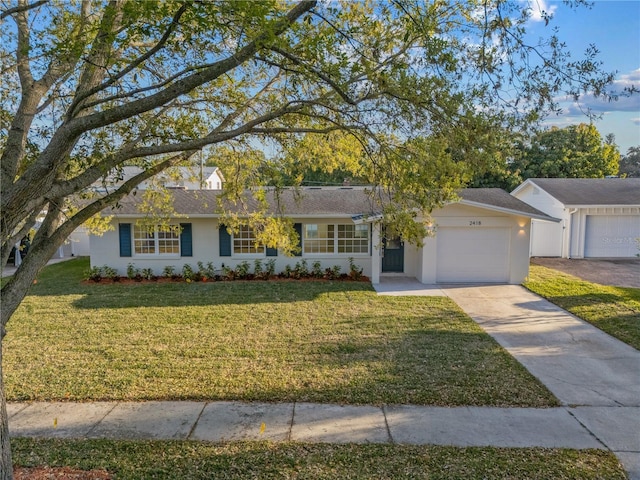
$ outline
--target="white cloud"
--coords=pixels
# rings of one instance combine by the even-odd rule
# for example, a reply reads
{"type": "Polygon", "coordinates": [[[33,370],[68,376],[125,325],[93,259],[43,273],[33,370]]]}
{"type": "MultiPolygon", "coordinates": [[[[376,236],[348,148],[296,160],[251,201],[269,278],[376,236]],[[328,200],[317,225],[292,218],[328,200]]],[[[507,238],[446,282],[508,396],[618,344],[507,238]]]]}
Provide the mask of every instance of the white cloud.
{"type": "MultiPolygon", "coordinates": [[[[574,102],[572,98],[566,97],[556,99],[563,107],[565,115],[572,116],[583,116],[587,110],[597,113],[626,112],[640,112],[640,94],[636,93],[630,96],[620,94],[617,101],[608,101],[602,98],[596,98],[592,93],[588,93],[580,97],[579,102],[574,102]]],[[[625,88],[629,88],[633,86],[637,89],[640,88],[640,69],[637,69],[627,74],[622,74],[613,83],[610,88],[611,91],[621,94],[625,88]]]]}
{"type": "Polygon", "coordinates": [[[534,22],[541,22],[545,21],[543,17],[543,11],[548,16],[553,15],[557,9],[557,5],[548,5],[547,0],[529,0],[529,6],[531,14],[530,20],[534,22]]]}

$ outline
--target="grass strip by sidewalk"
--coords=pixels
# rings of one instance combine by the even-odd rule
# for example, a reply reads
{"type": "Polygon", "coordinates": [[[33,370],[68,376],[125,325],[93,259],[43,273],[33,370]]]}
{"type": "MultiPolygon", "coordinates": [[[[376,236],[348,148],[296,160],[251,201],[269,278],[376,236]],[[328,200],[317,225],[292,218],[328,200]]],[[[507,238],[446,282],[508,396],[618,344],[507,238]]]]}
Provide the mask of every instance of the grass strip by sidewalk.
{"type": "Polygon", "coordinates": [[[85,470],[104,469],[120,480],[145,478],[180,479],[244,479],[248,478],[271,479],[302,478],[309,480],[320,479],[413,479],[446,480],[458,478],[472,479],[525,479],[582,480],[595,479],[622,480],[627,477],[613,453],[601,450],[580,450],[529,448],[525,449],[505,448],[464,448],[433,446],[383,445],[375,444],[355,445],[249,442],[238,442],[222,444],[199,443],[186,441],[151,441],[143,442],[100,440],[43,440],[21,438],[12,440],[15,465],[24,466],[68,466],[85,470]]]}
{"type": "Polygon", "coordinates": [[[532,265],[528,279],[524,284],[529,290],[546,298],[555,304],[597,327],[640,351],[640,289],[608,286],[587,282],[577,277],[542,266],[532,265]]]}
{"type": "Polygon", "coordinates": [[[5,392],[10,401],[53,400],[228,400],[286,402],[291,401],[348,404],[390,404],[502,406],[544,407],[558,405],[555,397],[447,297],[378,297],[369,284],[353,282],[241,282],[138,284],[82,284],[82,272],[88,268],[87,260],[74,260],[47,267],[8,325],[4,356],[5,392]]]}

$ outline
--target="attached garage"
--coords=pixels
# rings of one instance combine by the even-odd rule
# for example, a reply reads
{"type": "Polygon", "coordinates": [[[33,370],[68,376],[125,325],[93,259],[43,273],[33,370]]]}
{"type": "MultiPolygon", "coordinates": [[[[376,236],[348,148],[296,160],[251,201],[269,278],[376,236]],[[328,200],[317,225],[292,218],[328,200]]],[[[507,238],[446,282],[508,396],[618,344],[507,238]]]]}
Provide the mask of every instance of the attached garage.
{"type": "Polygon", "coordinates": [[[554,222],[554,219],[520,201],[502,189],[466,189],[459,193],[460,200],[433,211],[429,220],[433,227],[433,235],[425,238],[423,247],[405,247],[404,275],[414,276],[423,284],[485,283],[490,284],[519,284],[528,276],[529,262],[529,240],[531,220],[536,219],[554,222]]]}
{"type": "Polygon", "coordinates": [[[634,257],[639,251],[636,241],[640,236],[640,215],[586,215],[585,220],[585,236],[584,257],[634,257]]]}
{"type": "Polygon", "coordinates": [[[486,228],[478,227],[466,228],[446,227],[438,230],[436,236],[437,240],[437,256],[436,283],[468,283],[472,282],[495,283],[505,283],[509,281],[510,273],[510,228],[486,228]]]}

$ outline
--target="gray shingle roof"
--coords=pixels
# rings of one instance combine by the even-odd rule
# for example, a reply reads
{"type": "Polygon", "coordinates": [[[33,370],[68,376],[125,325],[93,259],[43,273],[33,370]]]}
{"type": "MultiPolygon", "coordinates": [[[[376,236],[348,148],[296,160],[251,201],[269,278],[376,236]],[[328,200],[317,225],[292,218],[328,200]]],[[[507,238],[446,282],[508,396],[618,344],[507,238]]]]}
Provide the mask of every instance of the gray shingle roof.
{"type": "Polygon", "coordinates": [[[463,201],[486,205],[500,209],[532,215],[546,217],[547,215],[517,198],[511,195],[505,191],[499,188],[472,188],[461,190],[458,194],[463,201]]]}
{"type": "MultiPolygon", "coordinates": [[[[291,216],[311,216],[350,217],[363,214],[367,215],[379,212],[380,208],[370,196],[370,190],[360,187],[347,187],[343,188],[305,188],[298,190],[286,189],[279,192],[279,202],[275,201],[273,191],[267,192],[271,214],[281,213],[291,216]]],[[[464,189],[459,192],[462,202],[504,211],[523,214],[527,216],[550,217],[500,189],[494,188],[482,188],[480,189],[464,189]]],[[[217,216],[220,191],[204,190],[171,190],[173,197],[173,206],[176,214],[195,216],[217,216]]],[[[134,215],[139,213],[138,208],[142,200],[142,194],[130,195],[122,200],[119,207],[113,213],[124,215],[134,215]]],[[[255,211],[258,206],[257,201],[248,195],[246,203],[246,211],[255,211]]],[[[242,207],[229,208],[239,213],[243,211],[242,207]]]]}
{"type": "Polygon", "coordinates": [[[533,178],[528,180],[566,205],[632,205],[636,206],[640,205],[640,178],[630,178],[582,179],[556,178],[533,178]]]}

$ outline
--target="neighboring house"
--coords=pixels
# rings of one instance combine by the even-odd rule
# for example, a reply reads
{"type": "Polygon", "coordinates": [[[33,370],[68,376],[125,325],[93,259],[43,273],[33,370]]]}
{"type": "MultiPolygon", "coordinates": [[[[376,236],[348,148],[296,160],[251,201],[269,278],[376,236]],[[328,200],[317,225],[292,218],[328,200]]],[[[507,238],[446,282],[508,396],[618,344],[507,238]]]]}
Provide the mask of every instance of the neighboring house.
{"type": "Polygon", "coordinates": [[[531,236],[531,256],[541,256],[571,258],[610,257],[634,257],[640,252],[638,242],[640,238],[640,178],[575,179],[555,178],[543,179],[528,179],[513,191],[512,195],[552,217],[561,219],[561,223],[555,223],[533,220],[531,236]]]}
{"type": "MultiPolygon", "coordinates": [[[[221,190],[224,180],[222,173],[218,167],[198,166],[190,167],[174,167],[166,171],[161,172],[155,176],[150,180],[145,181],[139,184],[138,189],[145,189],[149,187],[152,182],[173,189],[199,190],[203,189],[210,190],[221,190]]],[[[96,182],[93,186],[94,189],[102,189],[106,188],[110,191],[143,171],[142,168],[134,166],[126,166],[117,174],[110,174],[103,180],[96,182]]]]}
{"type": "Polygon", "coordinates": [[[319,260],[324,268],[340,265],[344,273],[349,272],[349,257],[355,262],[374,283],[379,283],[381,275],[400,275],[414,277],[424,284],[476,282],[520,284],[528,274],[529,258],[529,228],[531,219],[552,219],[500,189],[470,189],[459,192],[461,199],[433,212],[435,236],[426,238],[423,247],[406,244],[397,238],[385,239],[379,213],[364,187],[309,188],[280,191],[277,208],[293,220],[301,239],[301,254],[296,257],[287,257],[277,250],[256,246],[252,230],[245,226],[237,236],[229,233],[214,210],[218,191],[174,190],[175,224],[181,226],[181,233],[157,231],[150,233],[135,222],[143,217],[138,211],[139,197],[129,196],[121,201],[119,209],[104,212],[113,216],[114,230],[91,238],[91,267],[109,265],[124,274],[130,262],[138,268],[151,268],[157,276],[168,264],[180,270],[185,263],[195,268],[198,262],[212,262],[218,270],[223,264],[233,268],[242,261],[276,259],[276,271],[281,271],[304,258],[310,266],[319,260]]]}

